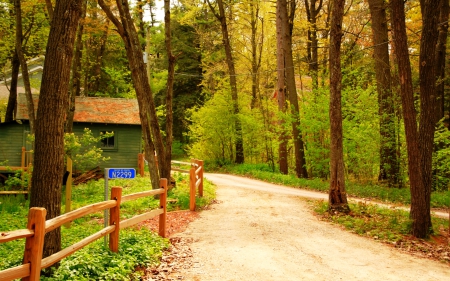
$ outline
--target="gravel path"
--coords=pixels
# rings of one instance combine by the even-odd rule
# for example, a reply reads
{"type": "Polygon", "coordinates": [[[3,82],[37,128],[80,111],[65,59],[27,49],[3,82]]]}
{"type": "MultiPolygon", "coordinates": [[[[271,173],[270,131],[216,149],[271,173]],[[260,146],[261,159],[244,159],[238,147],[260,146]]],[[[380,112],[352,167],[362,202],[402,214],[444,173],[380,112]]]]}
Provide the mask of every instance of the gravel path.
{"type": "MultiPolygon", "coordinates": [[[[334,225],[320,221],[312,215],[304,200],[298,197],[297,189],[285,188],[259,181],[229,175],[207,174],[206,177],[217,185],[217,199],[220,203],[212,205],[211,210],[200,213],[200,218],[191,223],[185,232],[176,235],[192,242],[190,246],[193,254],[191,267],[179,273],[186,280],[218,281],[235,280],[411,280],[450,280],[450,266],[441,263],[404,254],[374,241],[347,232],[334,225]]],[[[327,195],[313,193],[318,197],[327,195]]]]}

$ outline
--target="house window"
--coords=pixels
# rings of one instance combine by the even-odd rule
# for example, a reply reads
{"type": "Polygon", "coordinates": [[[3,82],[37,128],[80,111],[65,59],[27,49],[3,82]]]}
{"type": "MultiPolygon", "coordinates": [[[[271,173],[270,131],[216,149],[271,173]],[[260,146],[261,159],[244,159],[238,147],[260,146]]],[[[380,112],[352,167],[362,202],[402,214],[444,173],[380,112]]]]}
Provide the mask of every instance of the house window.
{"type": "Polygon", "coordinates": [[[116,135],[114,131],[101,131],[100,134],[101,138],[102,136],[101,143],[101,148],[105,150],[105,149],[109,149],[109,150],[113,149],[117,149],[117,146],[116,135]]]}

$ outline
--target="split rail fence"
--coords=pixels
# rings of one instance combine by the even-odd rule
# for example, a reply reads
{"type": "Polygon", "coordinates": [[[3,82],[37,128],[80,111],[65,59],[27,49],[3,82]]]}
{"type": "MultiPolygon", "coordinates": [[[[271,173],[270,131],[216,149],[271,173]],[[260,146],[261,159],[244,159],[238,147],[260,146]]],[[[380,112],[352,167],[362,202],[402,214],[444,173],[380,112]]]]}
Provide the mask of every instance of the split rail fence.
{"type": "MultiPolygon", "coordinates": [[[[23,181],[26,173],[29,175],[28,185],[26,190],[25,191],[25,187],[22,187],[23,190],[13,191],[6,191],[0,190],[0,194],[28,194],[30,190],[31,184],[31,177],[32,155],[33,157],[32,151],[26,151],[25,147],[22,147],[21,158],[21,165],[20,167],[12,166],[0,166],[0,171],[5,171],[9,172],[16,171],[21,171],[22,182],[23,181]]],[[[7,179],[6,177],[1,174],[0,175],[1,176],[5,178],[3,179],[7,179]]]]}
{"type": "Polygon", "coordinates": [[[22,280],[38,281],[40,278],[40,273],[41,269],[47,268],[91,243],[109,234],[109,247],[111,251],[118,252],[119,246],[119,234],[121,229],[134,225],[140,222],[154,217],[159,216],[159,236],[166,237],[166,221],[167,179],[160,179],[160,189],[158,189],[122,196],[122,187],[112,187],[111,192],[111,199],[86,206],[49,220],[45,221],[46,213],[46,208],[30,208],[28,217],[27,229],[24,229],[0,233],[0,243],[26,238],[24,256],[22,265],[0,271],[0,281],[7,281],[21,278],[25,278],[22,280]],[[64,224],[84,216],[101,211],[109,208],[109,225],[101,230],[66,248],[61,251],[43,259],[42,258],[44,239],[45,234],[59,227],[64,224]],[[152,196],[160,194],[160,208],[133,217],[122,221],[120,219],[120,205],[125,202],[148,196],[152,196]]]}
{"type": "MultiPolygon", "coordinates": [[[[183,173],[190,173],[189,187],[190,185],[190,210],[194,211],[196,207],[196,203],[195,201],[197,190],[198,188],[198,193],[199,197],[203,197],[203,185],[204,179],[203,175],[204,171],[204,164],[203,160],[191,159],[191,162],[185,162],[172,160],[171,163],[172,164],[171,171],[177,171],[183,173]],[[185,167],[190,167],[189,169],[182,169],[185,167]]],[[[145,154],[138,154],[138,174],[144,177],[145,158],[145,154]]],[[[157,158],[155,155],[155,160],[157,164],[157,158]]]]}

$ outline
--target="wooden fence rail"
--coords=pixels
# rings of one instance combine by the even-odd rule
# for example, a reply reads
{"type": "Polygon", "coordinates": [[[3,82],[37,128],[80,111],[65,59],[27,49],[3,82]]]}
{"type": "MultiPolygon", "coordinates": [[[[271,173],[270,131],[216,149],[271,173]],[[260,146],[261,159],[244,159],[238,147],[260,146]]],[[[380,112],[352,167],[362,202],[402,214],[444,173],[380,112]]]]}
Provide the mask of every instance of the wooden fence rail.
{"type": "MultiPolygon", "coordinates": [[[[9,172],[16,171],[21,171],[21,177],[22,181],[24,181],[25,173],[27,173],[29,177],[27,189],[23,186],[22,187],[23,190],[7,191],[2,190],[1,189],[0,194],[29,194],[30,189],[31,185],[31,175],[32,159],[33,155],[32,151],[26,151],[25,147],[22,147],[21,158],[21,165],[20,167],[8,166],[0,166],[0,171],[5,171],[9,172]]],[[[0,176],[3,176],[5,180],[7,178],[0,174],[0,176]]]]}
{"type": "MultiPolygon", "coordinates": [[[[183,173],[190,173],[190,179],[189,183],[190,189],[190,210],[193,211],[195,210],[196,206],[195,198],[197,189],[198,188],[199,197],[203,197],[203,181],[204,165],[203,160],[191,159],[191,162],[185,162],[172,160],[171,163],[172,165],[171,170],[183,173]],[[183,169],[183,167],[191,167],[188,169],[183,169]]],[[[145,154],[138,154],[138,173],[142,176],[144,176],[145,158],[145,154]]],[[[157,158],[155,154],[155,160],[157,163],[157,158]]]]}
{"type": "Polygon", "coordinates": [[[109,247],[111,251],[118,252],[119,246],[119,234],[121,229],[134,225],[144,220],[157,216],[159,216],[159,236],[166,237],[166,221],[167,179],[160,179],[160,189],[159,189],[122,196],[122,187],[112,187],[111,192],[111,200],[100,202],[86,206],[49,220],[45,221],[46,211],[44,208],[31,208],[28,215],[27,229],[24,229],[0,233],[0,243],[4,243],[9,241],[26,238],[24,256],[22,265],[0,271],[0,281],[7,281],[22,278],[22,280],[38,281],[40,278],[40,270],[50,266],[100,238],[109,235],[109,247]],[[109,209],[109,225],[101,230],[66,248],[46,258],[42,259],[45,233],[53,230],[68,222],[76,219],[105,209],[109,209]],[[134,217],[126,220],[120,221],[120,205],[125,202],[148,196],[151,196],[161,194],[160,199],[160,208],[134,217]]]}

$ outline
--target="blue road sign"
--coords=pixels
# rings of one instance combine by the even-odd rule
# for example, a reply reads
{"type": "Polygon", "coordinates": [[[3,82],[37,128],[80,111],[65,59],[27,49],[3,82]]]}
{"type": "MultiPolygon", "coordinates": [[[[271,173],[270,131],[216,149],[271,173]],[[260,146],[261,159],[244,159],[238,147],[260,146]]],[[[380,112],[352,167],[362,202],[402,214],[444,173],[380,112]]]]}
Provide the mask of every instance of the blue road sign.
{"type": "Polygon", "coordinates": [[[112,168],[108,169],[108,179],[114,179],[118,178],[127,179],[131,179],[136,177],[136,172],[134,168],[112,168]]]}

